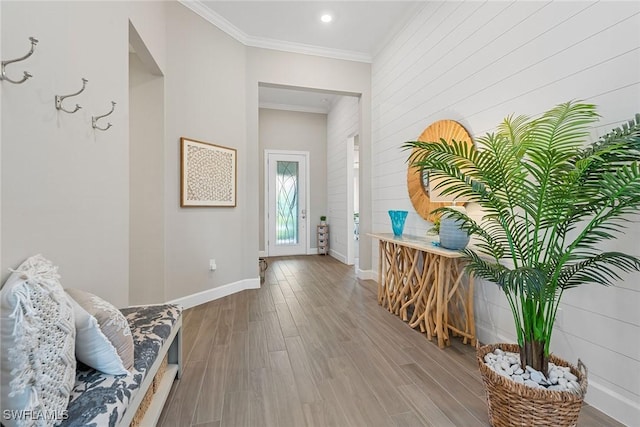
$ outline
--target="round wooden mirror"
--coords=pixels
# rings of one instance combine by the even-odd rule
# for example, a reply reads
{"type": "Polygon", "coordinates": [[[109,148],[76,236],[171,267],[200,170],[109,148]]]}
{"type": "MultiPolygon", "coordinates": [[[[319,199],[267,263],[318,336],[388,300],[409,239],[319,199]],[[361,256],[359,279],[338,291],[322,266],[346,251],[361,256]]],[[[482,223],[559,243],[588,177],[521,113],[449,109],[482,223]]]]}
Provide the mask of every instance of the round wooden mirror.
{"type": "MultiPolygon", "coordinates": [[[[407,175],[407,185],[409,196],[416,212],[424,219],[432,222],[437,218],[430,213],[435,209],[448,205],[448,203],[431,202],[429,195],[428,175],[428,171],[409,165],[407,175]]],[[[469,134],[463,126],[457,122],[452,120],[440,120],[429,125],[418,138],[419,141],[430,142],[436,142],[442,139],[449,141],[453,139],[457,141],[465,141],[470,145],[474,144],[469,134]]]]}

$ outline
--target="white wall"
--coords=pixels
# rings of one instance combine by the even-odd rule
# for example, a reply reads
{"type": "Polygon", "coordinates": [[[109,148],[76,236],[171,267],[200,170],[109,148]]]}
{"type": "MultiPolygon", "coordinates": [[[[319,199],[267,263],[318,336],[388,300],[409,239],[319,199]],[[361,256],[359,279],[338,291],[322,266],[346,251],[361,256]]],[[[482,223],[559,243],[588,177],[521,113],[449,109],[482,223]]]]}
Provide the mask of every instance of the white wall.
{"type": "MultiPolygon", "coordinates": [[[[2,186],[0,181],[0,272],[5,271],[6,269],[3,264],[2,247],[2,186]]],[[[2,177],[2,120],[3,122],[2,113],[2,106],[3,102],[0,101],[0,177],[2,177]]],[[[3,43],[2,31],[0,31],[0,58],[4,58],[3,51],[2,47],[3,43]]],[[[2,22],[2,8],[0,5],[0,25],[2,22]]],[[[0,274],[0,284],[4,279],[0,274]]]]}
{"type": "MultiPolygon", "coordinates": [[[[129,269],[129,152],[128,82],[128,25],[141,19],[164,18],[164,8],[161,3],[61,2],[4,2],[0,3],[2,11],[2,43],[3,59],[22,56],[29,47],[27,38],[32,35],[40,40],[33,56],[23,63],[8,67],[7,71],[16,78],[26,69],[35,76],[21,86],[2,82],[2,238],[1,281],[5,280],[7,268],[15,267],[25,258],[35,253],[41,253],[60,266],[63,286],[83,289],[97,294],[119,306],[128,305],[129,269]],[[71,107],[77,102],[84,108],[71,116],[54,108],[54,95],[72,93],[79,89],[81,76],[89,80],[86,91],[76,98],[67,100],[71,107]],[[118,103],[114,114],[109,117],[114,126],[105,133],[91,129],[91,117],[109,111],[111,99],[118,103]]],[[[163,64],[164,33],[156,24],[142,24],[138,32],[163,64]]]]}
{"type": "Polygon", "coordinates": [[[128,17],[135,30],[135,34],[129,38],[129,42],[135,45],[142,43],[144,48],[137,52],[143,63],[151,70],[156,70],[152,73],[155,75],[161,74],[166,68],[167,63],[166,36],[166,24],[167,16],[163,1],[129,1],[121,3],[127,10],[128,17]]]}
{"type": "MultiPolygon", "coordinates": [[[[165,249],[160,244],[154,250],[162,252],[163,266],[146,275],[165,278],[165,289],[153,297],[172,299],[257,277],[257,235],[245,233],[243,224],[247,222],[246,200],[256,196],[246,194],[246,166],[245,47],[176,2],[1,2],[3,54],[12,57],[22,56],[28,47],[27,37],[33,35],[41,40],[33,57],[24,65],[35,77],[24,85],[2,84],[3,121],[2,136],[2,266],[13,267],[33,253],[41,252],[59,265],[64,285],[92,291],[119,306],[128,305],[130,292],[146,299],[150,290],[130,286],[129,280],[139,276],[129,265],[129,244],[145,232],[141,229],[131,230],[140,221],[130,223],[130,196],[136,199],[137,183],[130,188],[129,168],[141,172],[134,158],[130,164],[130,153],[129,134],[129,96],[128,71],[129,19],[150,53],[143,60],[165,73],[166,136],[162,142],[163,166],[148,172],[160,173],[163,194],[153,201],[165,201],[153,224],[164,223],[165,249]],[[238,149],[238,208],[179,209],[179,139],[182,135],[238,149]],[[54,110],[54,94],[69,93],[78,89],[81,76],[90,79],[86,91],[76,100],[85,108],[72,116],[54,110]],[[91,115],[107,112],[112,99],[119,104],[110,119],[114,126],[106,133],[91,130],[91,115]],[[208,259],[217,258],[218,270],[211,274],[208,269],[208,259]]],[[[158,121],[154,130],[160,134],[163,123],[158,121]]],[[[140,214],[140,207],[133,206],[132,215],[140,214]]],[[[23,63],[14,70],[21,74],[23,63]]]]}
{"type": "MultiPolygon", "coordinates": [[[[244,280],[258,278],[257,263],[257,233],[247,234],[245,228],[249,208],[258,206],[246,203],[249,198],[257,200],[257,168],[248,168],[248,155],[258,155],[255,146],[250,154],[246,149],[245,47],[182,5],[172,2],[167,4],[167,66],[165,76],[166,104],[165,179],[166,259],[166,299],[173,299],[244,280]],[[237,149],[237,206],[219,208],[181,208],[179,203],[180,167],[180,136],[237,149]],[[211,257],[217,260],[217,271],[209,272],[208,267],[211,257]],[[249,247],[255,248],[252,255],[245,250],[249,247]],[[248,176],[253,185],[247,189],[248,176]]],[[[257,209],[251,217],[257,228],[257,209]]]]}
{"type": "MultiPolygon", "coordinates": [[[[354,167],[354,213],[359,213],[359,201],[360,197],[359,192],[359,166],[355,165],[359,163],[359,150],[357,146],[354,152],[354,162],[355,160],[354,167]]],[[[357,143],[357,138],[356,141],[357,143]]]]}
{"type": "Polygon", "coordinates": [[[328,210],[327,221],[330,225],[330,242],[329,247],[331,255],[343,262],[347,263],[347,239],[353,239],[347,223],[348,195],[353,193],[348,191],[349,185],[353,186],[353,182],[349,183],[347,179],[347,168],[353,168],[353,162],[348,163],[347,138],[355,136],[358,132],[359,124],[359,99],[351,96],[341,96],[332,106],[328,115],[327,126],[327,180],[328,210]]]}
{"type": "MultiPolygon", "coordinates": [[[[507,115],[512,113],[536,115],[566,100],[581,99],[597,104],[602,117],[598,135],[640,111],[640,32],[640,5],[636,2],[465,2],[428,2],[423,9],[374,60],[372,69],[373,201],[373,230],[380,232],[390,231],[387,209],[406,209],[410,212],[405,229],[409,234],[423,234],[430,226],[413,211],[406,189],[406,152],[399,150],[402,142],[416,138],[426,126],[439,119],[453,119],[463,124],[473,136],[493,129],[507,115]]],[[[640,312],[639,274],[625,276],[618,286],[606,289],[591,285],[566,293],[563,306],[563,320],[553,337],[552,351],[574,363],[579,356],[589,368],[590,386],[586,401],[628,425],[637,425],[640,418],[640,312]]],[[[511,317],[504,297],[493,284],[479,284],[476,289],[476,318],[480,340],[487,342],[515,338],[511,317]]],[[[633,223],[628,233],[614,244],[615,248],[639,255],[637,243],[640,226],[633,223]]],[[[377,265],[375,250],[373,264],[377,265]]]]}
{"type": "Polygon", "coordinates": [[[130,179],[130,203],[129,304],[138,304],[159,303],[165,301],[164,259],[165,251],[164,190],[164,80],[162,76],[153,75],[136,53],[130,53],[129,59],[130,152],[130,163],[129,167],[130,179]]]}
{"type": "MultiPolygon", "coordinates": [[[[309,152],[309,186],[310,194],[306,194],[309,205],[308,216],[310,220],[310,235],[309,248],[316,248],[317,239],[315,226],[319,221],[319,217],[327,213],[327,177],[326,173],[327,143],[327,114],[288,111],[260,108],[259,113],[259,167],[258,176],[259,180],[258,189],[264,189],[264,150],[280,150],[305,151],[309,152]]],[[[265,210],[264,191],[259,191],[259,247],[261,251],[265,250],[264,226],[265,210]]]]}
{"type": "MultiPolygon", "coordinates": [[[[2,131],[2,267],[15,267],[28,256],[41,253],[60,266],[63,286],[80,288],[99,294],[121,307],[128,303],[128,278],[129,154],[128,139],[128,22],[124,6],[101,3],[2,2],[2,31],[3,55],[10,59],[24,55],[29,47],[27,38],[32,35],[40,40],[32,57],[26,62],[7,67],[8,73],[19,78],[25,69],[35,76],[21,86],[2,81],[3,124],[2,131]],[[84,108],[73,115],[55,110],[54,95],[73,93],[80,88],[82,76],[89,80],[86,91],[76,98],[67,101],[71,108],[77,102],[84,108]],[[90,117],[109,111],[111,99],[119,104],[110,119],[114,126],[106,132],[93,131],[90,117]],[[96,57],[86,52],[100,52],[96,57]]],[[[8,273],[3,268],[2,282],[8,273]]]]}

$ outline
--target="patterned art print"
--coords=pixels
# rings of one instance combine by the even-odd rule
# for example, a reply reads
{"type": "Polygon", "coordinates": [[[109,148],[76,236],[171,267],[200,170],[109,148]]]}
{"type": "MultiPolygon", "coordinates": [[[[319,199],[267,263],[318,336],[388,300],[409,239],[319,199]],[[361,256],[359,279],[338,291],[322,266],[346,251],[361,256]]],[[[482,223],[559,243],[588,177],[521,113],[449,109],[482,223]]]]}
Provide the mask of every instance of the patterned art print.
{"type": "Polygon", "coordinates": [[[181,138],[181,206],[236,206],[236,150],[185,138],[181,138]]]}

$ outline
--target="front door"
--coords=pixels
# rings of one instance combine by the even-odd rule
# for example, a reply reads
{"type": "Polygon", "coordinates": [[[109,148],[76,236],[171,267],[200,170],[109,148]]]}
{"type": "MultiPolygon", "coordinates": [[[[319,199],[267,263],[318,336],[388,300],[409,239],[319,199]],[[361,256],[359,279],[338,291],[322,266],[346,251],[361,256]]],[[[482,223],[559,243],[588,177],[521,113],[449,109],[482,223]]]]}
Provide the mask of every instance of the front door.
{"type": "Polygon", "coordinates": [[[307,175],[307,153],[266,152],[267,166],[268,220],[267,246],[269,256],[299,255],[307,253],[307,202],[306,197],[307,175]]]}

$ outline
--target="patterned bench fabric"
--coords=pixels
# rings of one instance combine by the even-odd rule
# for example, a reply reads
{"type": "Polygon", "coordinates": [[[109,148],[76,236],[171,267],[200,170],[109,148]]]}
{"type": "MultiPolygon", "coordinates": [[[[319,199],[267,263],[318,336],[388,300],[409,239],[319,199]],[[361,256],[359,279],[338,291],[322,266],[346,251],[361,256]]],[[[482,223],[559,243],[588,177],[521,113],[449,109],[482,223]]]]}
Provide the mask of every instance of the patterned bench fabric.
{"type": "Polygon", "coordinates": [[[109,426],[114,427],[119,423],[133,398],[140,390],[140,386],[157,357],[162,346],[169,336],[174,326],[180,317],[182,310],[180,306],[174,305],[152,305],[146,306],[126,308],[121,310],[129,322],[134,342],[134,365],[132,371],[127,375],[114,376],[105,374],[88,367],[79,362],[77,367],[76,380],[67,410],[69,418],[60,425],[68,427],[84,426],[97,427],[109,426]]]}

